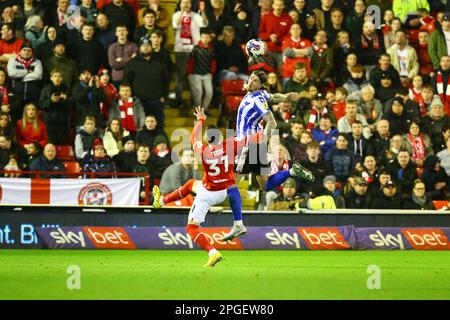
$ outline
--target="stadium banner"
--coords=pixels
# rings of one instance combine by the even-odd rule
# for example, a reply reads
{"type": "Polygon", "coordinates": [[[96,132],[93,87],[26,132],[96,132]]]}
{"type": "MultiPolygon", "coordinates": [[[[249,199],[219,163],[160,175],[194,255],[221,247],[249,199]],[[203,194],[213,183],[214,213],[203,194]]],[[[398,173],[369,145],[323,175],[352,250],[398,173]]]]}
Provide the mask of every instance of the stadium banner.
{"type": "Polygon", "coordinates": [[[110,179],[22,179],[0,178],[0,203],[19,205],[35,204],[54,205],[104,205],[127,206],[138,206],[139,200],[140,178],[110,179]]]}
{"type": "MultiPolygon", "coordinates": [[[[355,228],[351,226],[342,226],[338,227],[248,227],[248,234],[244,237],[225,242],[220,240],[231,228],[203,228],[202,230],[207,236],[211,243],[219,250],[450,250],[450,228],[355,228]]],[[[128,249],[181,250],[200,249],[192,240],[183,227],[158,228],[154,227],[140,227],[136,228],[124,227],[59,227],[57,228],[36,228],[37,233],[41,247],[51,249],[128,249]]]]}

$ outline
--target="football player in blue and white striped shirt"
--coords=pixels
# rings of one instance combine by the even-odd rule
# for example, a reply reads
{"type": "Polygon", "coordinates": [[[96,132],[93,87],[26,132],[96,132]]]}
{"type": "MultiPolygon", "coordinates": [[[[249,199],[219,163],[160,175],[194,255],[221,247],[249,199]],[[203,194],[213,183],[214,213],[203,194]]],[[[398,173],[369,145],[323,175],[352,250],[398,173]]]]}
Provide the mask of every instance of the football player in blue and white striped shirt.
{"type": "Polygon", "coordinates": [[[291,169],[277,172],[269,177],[270,169],[267,157],[268,149],[267,143],[274,132],[277,126],[272,112],[269,108],[269,103],[277,103],[290,100],[294,101],[299,99],[299,94],[295,92],[284,94],[271,94],[264,90],[263,86],[267,79],[267,75],[262,71],[254,71],[250,76],[245,86],[247,93],[243,99],[238,109],[236,128],[236,136],[237,140],[241,140],[264,129],[265,142],[261,143],[247,145],[238,156],[237,162],[235,165],[236,180],[236,185],[228,189],[228,196],[230,200],[230,206],[233,212],[234,220],[234,225],[230,233],[223,237],[223,240],[230,240],[237,236],[245,234],[247,231],[242,222],[242,202],[237,185],[244,174],[252,173],[256,175],[257,180],[261,188],[268,191],[273,189],[292,176],[298,176],[312,182],[315,180],[313,174],[308,170],[296,162],[291,169]],[[265,127],[262,126],[262,122],[265,122],[265,127]]]}

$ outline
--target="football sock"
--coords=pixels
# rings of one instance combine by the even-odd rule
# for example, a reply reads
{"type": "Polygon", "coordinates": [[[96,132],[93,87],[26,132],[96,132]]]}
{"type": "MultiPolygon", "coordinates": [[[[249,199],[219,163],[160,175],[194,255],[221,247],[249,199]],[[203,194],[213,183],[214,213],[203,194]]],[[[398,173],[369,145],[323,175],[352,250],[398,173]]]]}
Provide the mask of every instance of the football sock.
{"type": "Polygon", "coordinates": [[[194,179],[190,179],[182,186],[178,188],[172,192],[168,194],[163,197],[163,204],[166,204],[174,201],[179,200],[189,195],[192,191],[193,185],[196,180],[194,179]]]}
{"type": "Polygon", "coordinates": [[[209,253],[210,251],[214,249],[214,248],[209,242],[205,235],[199,230],[200,226],[193,224],[188,224],[186,228],[187,232],[194,242],[196,243],[203,249],[209,253]]]}
{"type": "Polygon", "coordinates": [[[229,197],[230,208],[232,209],[234,221],[236,222],[239,221],[242,223],[242,200],[238,187],[234,187],[227,189],[228,199],[229,197]]]}
{"type": "Polygon", "coordinates": [[[275,188],[280,185],[290,177],[291,177],[291,173],[290,170],[286,170],[282,171],[279,171],[268,178],[268,180],[263,188],[267,191],[269,191],[275,188]]]}
{"type": "Polygon", "coordinates": [[[213,254],[217,253],[217,250],[213,248],[213,249],[210,250],[208,254],[210,256],[215,255],[213,254]]]}

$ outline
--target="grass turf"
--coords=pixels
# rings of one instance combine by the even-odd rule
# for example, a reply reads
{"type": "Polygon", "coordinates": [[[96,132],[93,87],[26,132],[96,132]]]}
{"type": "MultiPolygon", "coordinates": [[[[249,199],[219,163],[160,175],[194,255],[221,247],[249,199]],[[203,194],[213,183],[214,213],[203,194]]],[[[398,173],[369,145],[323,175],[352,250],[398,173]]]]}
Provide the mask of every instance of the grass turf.
{"type": "Polygon", "coordinates": [[[225,260],[212,269],[202,267],[207,258],[206,253],[198,251],[81,251],[31,250],[0,250],[0,299],[450,299],[450,251],[277,251],[223,251],[225,260]],[[78,265],[81,270],[81,290],[70,290],[66,288],[67,268],[71,265],[78,265]],[[379,265],[381,272],[381,290],[371,290],[367,289],[368,265],[379,265]]]}

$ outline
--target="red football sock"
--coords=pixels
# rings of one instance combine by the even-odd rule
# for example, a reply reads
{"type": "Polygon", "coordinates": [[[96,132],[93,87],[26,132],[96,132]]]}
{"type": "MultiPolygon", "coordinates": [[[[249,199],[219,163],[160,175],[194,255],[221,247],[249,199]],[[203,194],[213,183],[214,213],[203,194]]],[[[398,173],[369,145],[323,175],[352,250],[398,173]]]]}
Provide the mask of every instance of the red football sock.
{"type": "Polygon", "coordinates": [[[166,195],[164,195],[163,200],[165,204],[175,201],[179,200],[189,195],[192,191],[193,185],[196,180],[194,179],[190,179],[182,186],[178,188],[172,192],[166,195]]]}
{"type": "Polygon", "coordinates": [[[186,228],[187,232],[193,240],[196,243],[202,248],[209,253],[210,249],[211,250],[215,248],[210,244],[208,240],[204,234],[200,232],[199,228],[201,228],[197,225],[193,224],[188,224],[186,228]]]}

